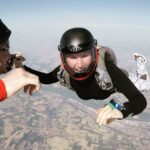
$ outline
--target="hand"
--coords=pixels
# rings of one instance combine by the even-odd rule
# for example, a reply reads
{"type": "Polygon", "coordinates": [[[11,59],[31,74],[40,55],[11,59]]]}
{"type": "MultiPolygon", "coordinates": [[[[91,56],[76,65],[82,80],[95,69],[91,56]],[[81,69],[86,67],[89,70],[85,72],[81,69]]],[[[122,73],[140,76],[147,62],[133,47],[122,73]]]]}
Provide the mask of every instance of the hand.
{"type": "Polygon", "coordinates": [[[21,90],[23,87],[29,85],[30,87],[29,94],[31,94],[36,91],[40,89],[40,84],[39,80],[37,76],[30,73],[21,68],[18,68],[13,70],[3,78],[2,79],[4,82],[6,89],[7,93],[7,97],[9,97],[21,90]]]}
{"type": "Polygon", "coordinates": [[[112,109],[110,106],[106,105],[105,107],[101,108],[96,111],[97,117],[97,118],[96,122],[100,125],[104,125],[108,124],[117,119],[122,119],[123,118],[123,114],[121,113],[122,112],[116,109],[112,109]]]}
{"type": "Polygon", "coordinates": [[[32,95],[32,94],[36,87],[33,85],[29,84],[29,85],[24,86],[24,92],[30,94],[28,95],[32,95]]]}
{"type": "Polygon", "coordinates": [[[12,56],[12,68],[22,68],[23,67],[23,63],[22,65],[23,61],[25,61],[25,58],[20,54],[22,53],[17,53],[15,54],[10,55],[12,56]]]}

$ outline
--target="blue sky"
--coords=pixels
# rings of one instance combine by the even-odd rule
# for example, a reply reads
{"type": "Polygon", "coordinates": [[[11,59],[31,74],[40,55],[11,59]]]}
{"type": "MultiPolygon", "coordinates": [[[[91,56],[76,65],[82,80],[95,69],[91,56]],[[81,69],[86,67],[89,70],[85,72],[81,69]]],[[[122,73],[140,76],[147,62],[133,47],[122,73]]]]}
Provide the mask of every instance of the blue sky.
{"type": "Polygon", "coordinates": [[[0,2],[1,9],[0,10],[0,14],[1,18],[12,31],[11,42],[13,47],[15,48],[19,47],[25,49],[32,47],[36,49],[40,48],[44,43],[45,47],[42,48],[49,48],[50,45],[55,47],[58,43],[62,34],[69,28],[80,26],[84,27],[90,30],[101,45],[106,45],[118,49],[145,49],[147,52],[150,48],[150,41],[149,43],[150,35],[150,1],[146,0],[81,0],[64,0],[60,1],[52,0],[6,0],[0,2]]]}

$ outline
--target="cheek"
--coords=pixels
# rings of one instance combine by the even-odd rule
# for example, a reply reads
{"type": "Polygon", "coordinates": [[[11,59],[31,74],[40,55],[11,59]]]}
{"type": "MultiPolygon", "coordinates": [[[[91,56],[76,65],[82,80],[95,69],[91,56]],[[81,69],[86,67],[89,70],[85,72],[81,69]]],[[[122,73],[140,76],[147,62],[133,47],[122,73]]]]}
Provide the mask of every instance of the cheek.
{"type": "Polygon", "coordinates": [[[91,64],[92,60],[91,56],[84,58],[84,63],[88,66],[91,64]]]}
{"type": "Polygon", "coordinates": [[[75,63],[74,59],[66,58],[66,62],[69,67],[72,68],[74,67],[75,63]]]}

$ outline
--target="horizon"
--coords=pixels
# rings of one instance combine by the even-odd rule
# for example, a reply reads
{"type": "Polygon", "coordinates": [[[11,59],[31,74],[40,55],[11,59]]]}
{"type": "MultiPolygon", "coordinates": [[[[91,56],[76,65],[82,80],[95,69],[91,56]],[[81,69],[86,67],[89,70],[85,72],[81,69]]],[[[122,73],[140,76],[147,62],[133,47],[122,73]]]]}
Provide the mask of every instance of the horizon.
{"type": "Polygon", "coordinates": [[[57,49],[61,37],[64,32],[70,28],[75,27],[82,27],[86,28],[93,34],[94,38],[98,40],[98,44],[101,45],[107,46],[115,50],[119,55],[128,52],[130,56],[131,54],[136,51],[144,54],[149,57],[150,41],[149,43],[150,35],[150,21],[149,17],[150,15],[150,11],[149,7],[150,1],[145,0],[143,1],[138,0],[126,1],[121,1],[117,0],[109,1],[110,0],[102,1],[90,0],[84,1],[86,0],[78,1],[80,0],[72,1],[66,0],[62,1],[44,0],[45,1],[35,0],[30,1],[28,0],[22,0],[24,1],[15,0],[13,1],[7,0],[1,2],[1,8],[0,12],[2,21],[5,23],[12,32],[10,39],[11,52],[15,52],[18,50],[24,53],[31,52],[34,54],[42,52],[54,52],[54,56],[58,54],[57,49]]]}

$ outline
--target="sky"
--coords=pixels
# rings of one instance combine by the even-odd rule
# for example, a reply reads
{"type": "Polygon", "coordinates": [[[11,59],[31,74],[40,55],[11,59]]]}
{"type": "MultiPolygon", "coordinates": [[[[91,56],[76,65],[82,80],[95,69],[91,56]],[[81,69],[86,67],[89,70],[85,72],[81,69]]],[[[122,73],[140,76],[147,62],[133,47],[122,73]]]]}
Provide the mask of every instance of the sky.
{"type": "Polygon", "coordinates": [[[54,50],[57,51],[57,46],[63,33],[70,28],[75,27],[82,27],[86,28],[93,34],[94,38],[98,40],[99,45],[104,45],[112,48],[117,51],[128,52],[138,51],[147,54],[150,48],[150,41],[149,43],[150,35],[150,0],[64,0],[60,1],[52,0],[6,0],[0,2],[0,17],[5,24],[11,29],[12,33],[10,40],[12,49],[13,52],[17,49],[28,52],[28,51],[37,52],[45,52],[54,50]]]}

